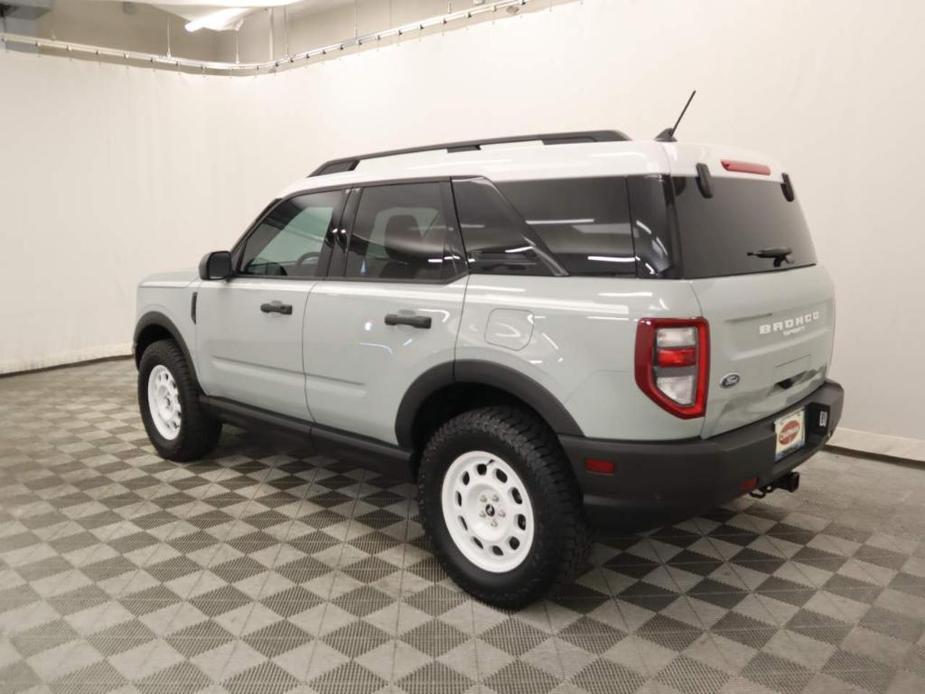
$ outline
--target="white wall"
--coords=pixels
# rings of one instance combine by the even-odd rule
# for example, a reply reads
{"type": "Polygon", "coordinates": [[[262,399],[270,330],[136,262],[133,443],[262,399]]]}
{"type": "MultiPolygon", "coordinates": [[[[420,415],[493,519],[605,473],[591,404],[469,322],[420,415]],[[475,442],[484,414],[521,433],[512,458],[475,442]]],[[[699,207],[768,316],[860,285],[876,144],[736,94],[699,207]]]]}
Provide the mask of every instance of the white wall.
{"type": "Polygon", "coordinates": [[[648,138],[671,122],[691,87],[700,91],[679,133],[684,140],[714,141],[765,150],[787,163],[815,235],[819,254],[835,279],[840,300],[834,374],[849,389],[844,425],[857,429],[925,439],[920,392],[925,385],[922,261],[925,250],[917,166],[925,154],[920,130],[925,117],[925,48],[918,31],[925,23],[925,2],[851,0],[775,3],[758,0],[586,0],[369,50],[279,74],[249,78],[207,77],[0,52],[0,130],[3,134],[0,175],[0,370],[38,366],[122,344],[130,340],[135,281],[147,272],[193,264],[209,248],[228,247],[276,190],[330,156],[424,142],[545,130],[614,127],[648,138]]]}

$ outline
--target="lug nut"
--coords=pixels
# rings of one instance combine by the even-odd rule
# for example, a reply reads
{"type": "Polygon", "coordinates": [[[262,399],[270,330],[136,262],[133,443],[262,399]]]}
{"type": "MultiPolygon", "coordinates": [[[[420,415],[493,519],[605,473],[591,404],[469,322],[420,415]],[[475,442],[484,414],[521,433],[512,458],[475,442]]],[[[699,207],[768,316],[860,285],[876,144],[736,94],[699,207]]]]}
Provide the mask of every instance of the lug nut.
{"type": "Polygon", "coordinates": [[[486,512],[484,510],[479,513],[479,516],[484,518],[486,516],[486,512]]]}
{"type": "Polygon", "coordinates": [[[492,519],[491,524],[493,527],[497,527],[497,521],[492,519]]]}
{"type": "Polygon", "coordinates": [[[479,498],[480,502],[484,503],[488,500],[487,499],[485,495],[481,495],[479,498]]]}
{"type": "Polygon", "coordinates": [[[496,494],[495,493],[492,497],[492,501],[494,502],[498,502],[499,500],[499,496],[496,494]]]}

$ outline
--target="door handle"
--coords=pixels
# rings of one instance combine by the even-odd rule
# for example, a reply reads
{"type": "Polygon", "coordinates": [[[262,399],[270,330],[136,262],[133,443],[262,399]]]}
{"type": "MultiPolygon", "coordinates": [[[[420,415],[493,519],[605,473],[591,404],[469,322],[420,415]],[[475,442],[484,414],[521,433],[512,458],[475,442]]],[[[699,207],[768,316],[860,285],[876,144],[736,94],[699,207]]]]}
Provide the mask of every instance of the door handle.
{"type": "Polygon", "coordinates": [[[431,317],[406,314],[387,314],[385,317],[385,324],[390,326],[399,325],[407,325],[415,328],[424,329],[431,329],[432,320],[431,317]]]}
{"type": "Polygon", "coordinates": [[[260,304],[260,310],[265,313],[278,313],[284,315],[292,315],[292,305],[288,304],[284,304],[279,301],[272,301],[274,302],[260,304]]]}

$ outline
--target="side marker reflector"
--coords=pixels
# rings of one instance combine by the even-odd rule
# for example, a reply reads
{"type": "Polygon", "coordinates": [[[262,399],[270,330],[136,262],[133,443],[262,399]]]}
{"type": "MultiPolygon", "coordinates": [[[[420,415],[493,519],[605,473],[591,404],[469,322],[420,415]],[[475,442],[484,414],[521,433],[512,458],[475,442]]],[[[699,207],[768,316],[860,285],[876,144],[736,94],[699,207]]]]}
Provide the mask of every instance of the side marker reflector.
{"type": "Polygon", "coordinates": [[[589,472],[600,474],[613,474],[615,471],[615,465],[613,461],[598,459],[585,459],[585,469],[589,472]]]}

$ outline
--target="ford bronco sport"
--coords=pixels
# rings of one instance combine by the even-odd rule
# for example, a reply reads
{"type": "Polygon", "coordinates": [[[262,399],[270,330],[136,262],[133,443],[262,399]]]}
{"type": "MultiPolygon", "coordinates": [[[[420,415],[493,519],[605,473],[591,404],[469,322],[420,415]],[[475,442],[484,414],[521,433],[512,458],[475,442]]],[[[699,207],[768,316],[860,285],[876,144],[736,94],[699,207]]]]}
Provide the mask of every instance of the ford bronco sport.
{"type": "Polygon", "coordinates": [[[836,318],[832,282],[819,264],[789,176],[761,155],[732,149],[661,141],[632,141],[616,131],[551,134],[441,145],[334,160],[281,192],[230,250],[209,253],[194,273],[155,275],[140,283],[135,348],[140,409],[150,441],[161,456],[174,461],[196,461],[214,448],[223,422],[282,428],[308,437],[315,450],[417,481],[420,516],[438,559],[458,585],[486,602],[505,607],[523,605],[568,580],[582,563],[591,527],[654,523],[667,515],[695,514],[738,497],[798,486],[796,468],[822,447],[840,419],[844,391],[827,377],[836,318]]]}

